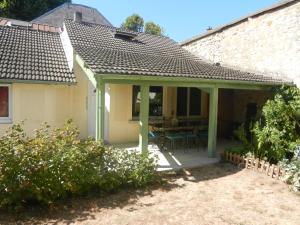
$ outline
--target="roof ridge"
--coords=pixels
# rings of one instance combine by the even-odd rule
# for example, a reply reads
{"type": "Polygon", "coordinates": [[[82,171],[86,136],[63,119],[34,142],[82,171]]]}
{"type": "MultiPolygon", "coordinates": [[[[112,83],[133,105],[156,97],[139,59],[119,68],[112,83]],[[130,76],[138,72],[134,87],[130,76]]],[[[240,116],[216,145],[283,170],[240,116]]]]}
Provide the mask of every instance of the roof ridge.
{"type": "Polygon", "coordinates": [[[36,23],[20,20],[12,19],[8,18],[0,17],[0,26],[13,27],[22,28],[30,30],[35,30],[48,32],[55,33],[59,33],[61,32],[61,28],[59,27],[48,25],[49,24],[36,23]],[[25,24],[23,25],[13,24],[13,21],[17,21],[23,23],[25,24]]]}
{"type": "Polygon", "coordinates": [[[283,0],[272,5],[256,11],[245,16],[243,16],[228,23],[226,23],[217,27],[216,28],[199,34],[180,42],[180,45],[183,46],[190,43],[206,37],[216,33],[221,32],[226,29],[236,25],[245,21],[252,17],[257,17],[270,11],[276,10],[282,8],[286,6],[289,6],[297,3],[300,0],[283,0]]]}
{"type": "Polygon", "coordinates": [[[165,38],[173,41],[178,44],[180,44],[171,38],[167,36],[161,35],[151,34],[143,32],[133,31],[128,29],[120,28],[122,27],[111,26],[103,24],[94,23],[82,21],[83,22],[76,22],[71,19],[66,19],[63,21],[68,21],[78,24],[82,25],[86,25],[91,24],[91,25],[100,26],[108,28],[112,28],[118,30],[125,31],[133,33],[146,35],[159,37],[161,38],[165,38]]]}

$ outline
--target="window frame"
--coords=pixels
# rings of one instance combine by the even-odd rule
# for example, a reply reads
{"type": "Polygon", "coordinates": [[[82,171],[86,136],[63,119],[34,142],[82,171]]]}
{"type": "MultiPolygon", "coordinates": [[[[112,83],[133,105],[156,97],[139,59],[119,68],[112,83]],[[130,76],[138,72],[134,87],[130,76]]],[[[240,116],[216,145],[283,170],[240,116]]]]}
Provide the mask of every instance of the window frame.
{"type": "MultiPolygon", "coordinates": [[[[202,91],[203,90],[199,89],[201,93],[200,96],[201,103],[200,108],[200,114],[198,115],[190,115],[190,92],[192,87],[183,87],[187,89],[187,101],[186,108],[187,114],[184,116],[178,116],[177,113],[177,101],[176,104],[176,114],[177,118],[182,119],[187,118],[194,119],[201,118],[203,113],[202,106],[202,91]]],[[[177,86],[176,93],[176,100],[178,96],[177,93],[178,87],[177,86]]]]}
{"type": "Polygon", "coordinates": [[[1,84],[0,82],[0,87],[8,87],[8,117],[0,117],[0,124],[5,124],[12,123],[12,91],[11,84],[1,84]]]}
{"type": "MultiPolygon", "coordinates": [[[[160,116],[150,116],[150,113],[148,118],[151,120],[152,119],[162,119],[163,117],[164,101],[164,87],[162,86],[152,86],[155,87],[161,87],[162,89],[162,115],[160,116]]],[[[132,102],[131,113],[132,121],[136,121],[139,120],[139,114],[138,116],[134,116],[133,113],[133,98],[134,90],[134,86],[136,86],[141,87],[138,85],[132,85],[132,90],[131,88],[132,92],[132,102]]],[[[150,102],[149,103],[149,108],[150,106],[150,102]]],[[[150,91],[149,89],[149,93],[150,95],[150,91]]],[[[150,98],[150,96],[148,97],[150,98]]],[[[150,101],[150,99],[148,100],[150,101]]],[[[151,86],[150,87],[151,89],[151,86]]]]}

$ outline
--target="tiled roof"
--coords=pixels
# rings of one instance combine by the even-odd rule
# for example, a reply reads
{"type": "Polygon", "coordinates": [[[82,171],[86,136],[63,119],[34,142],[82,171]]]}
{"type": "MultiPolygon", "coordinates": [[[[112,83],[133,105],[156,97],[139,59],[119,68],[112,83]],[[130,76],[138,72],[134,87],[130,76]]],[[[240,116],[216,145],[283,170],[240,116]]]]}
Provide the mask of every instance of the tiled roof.
{"type": "Polygon", "coordinates": [[[69,69],[63,48],[60,38],[59,33],[54,30],[50,31],[41,31],[41,26],[33,27],[7,26],[0,26],[0,79],[11,80],[21,80],[49,82],[62,82],[71,83],[75,82],[75,76],[69,69]]]}
{"type": "Polygon", "coordinates": [[[285,81],[271,77],[269,76],[261,75],[223,67],[205,62],[196,57],[184,49],[177,43],[170,38],[142,33],[137,33],[133,40],[126,40],[114,37],[117,28],[106,26],[87,23],[78,23],[66,19],[65,24],[72,44],[77,54],[79,54],[94,73],[101,74],[126,74],[141,75],[162,76],[185,77],[208,79],[233,80],[242,81],[249,81],[275,83],[281,83],[285,81]]]}

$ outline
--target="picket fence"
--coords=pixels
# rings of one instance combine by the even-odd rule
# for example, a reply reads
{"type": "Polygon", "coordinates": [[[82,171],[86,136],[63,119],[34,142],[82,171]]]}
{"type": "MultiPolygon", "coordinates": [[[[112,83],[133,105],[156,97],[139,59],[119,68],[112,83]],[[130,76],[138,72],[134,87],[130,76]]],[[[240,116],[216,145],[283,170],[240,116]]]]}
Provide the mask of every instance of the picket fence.
{"type": "Polygon", "coordinates": [[[244,167],[248,169],[251,169],[258,172],[263,173],[273,178],[278,179],[285,176],[285,170],[280,167],[280,166],[272,164],[263,160],[258,159],[250,157],[245,157],[238,154],[225,151],[222,155],[223,159],[233,164],[237,165],[241,167],[244,167]]]}

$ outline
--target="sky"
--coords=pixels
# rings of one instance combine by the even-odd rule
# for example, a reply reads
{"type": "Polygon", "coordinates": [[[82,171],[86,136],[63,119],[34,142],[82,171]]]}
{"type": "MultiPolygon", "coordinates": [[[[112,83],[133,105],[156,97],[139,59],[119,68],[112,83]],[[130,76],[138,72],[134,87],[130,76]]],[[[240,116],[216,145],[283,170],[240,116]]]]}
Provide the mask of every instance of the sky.
{"type": "Polygon", "coordinates": [[[98,9],[114,26],[119,27],[126,17],[136,13],[144,18],[145,22],[152,21],[161,25],[164,29],[166,35],[175,40],[180,42],[202,33],[209,27],[213,28],[227,23],[263,8],[278,2],[280,0],[73,0],[73,3],[83,4],[98,9]]]}

